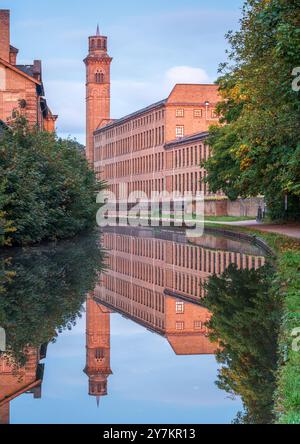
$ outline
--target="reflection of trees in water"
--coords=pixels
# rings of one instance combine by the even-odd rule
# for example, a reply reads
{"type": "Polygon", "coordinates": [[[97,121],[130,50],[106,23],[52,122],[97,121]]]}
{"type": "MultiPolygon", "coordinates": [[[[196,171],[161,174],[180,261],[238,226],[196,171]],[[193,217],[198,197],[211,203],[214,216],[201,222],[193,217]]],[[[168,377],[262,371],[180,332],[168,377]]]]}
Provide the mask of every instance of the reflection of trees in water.
{"type": "Polygon", "coordinates": [[[103,255],[96,234],[55,245],[29,249],[16,254],[10,259],[0,257],[0,288],[0,325],[6,330],[8,350],[20,364],[24,364],[25,356],[23,352],[27,346],[36,347],[55,339],[59,333],[74,326],[77,318],[81,315],[83,303],[88,292],[93,291],[97,281],[98,274],[103,268],[103,255]]]}
{"type": "Polygon", "coordinates": [[[281,313],[281,300],[279,293],[271,290],[275,271],[271,265],[267,265],[258,270],[238,270],[235,265],[231,265],[221,277],[212,276],[207,285],[206,307],[213,313],[209,326],[212,341],[219,341],[220,347],[217,358],[222,367],[219,373],[217,386],[232,395],[241,397],[244,405],[245,413],[239,413],[235,421],[237,423],[270,423],[274,421],[273,408],[273,397],[276,386],[277,342],[281,313]]]}

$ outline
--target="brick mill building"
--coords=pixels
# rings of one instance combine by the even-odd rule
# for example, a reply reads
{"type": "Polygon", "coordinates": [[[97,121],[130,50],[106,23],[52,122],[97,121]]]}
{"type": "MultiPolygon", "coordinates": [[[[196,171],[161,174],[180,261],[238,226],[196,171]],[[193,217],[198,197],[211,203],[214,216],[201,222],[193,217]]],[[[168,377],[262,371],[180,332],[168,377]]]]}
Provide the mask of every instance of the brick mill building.
{"type": "Polygon", "coordinates": [[[212,124],[218,122],[215,109],[219,99],[218,86],[210,84],[176,84],[168,98],[117,120],[112,120],[110,116],[110,69],[112,58],[108,55],[107,37],[101,36],[98,27],[96,35],[89,38],[89,54],[85,60],[87,75],[87,98],[87,156],[99,177],[107,182],[111,191],[120,199],[120,184],[125,184],[125,190],[122,188],[122,196],[127,197],[132,191],[143,191],[150,197],[152,191],[162,192],[185,191],[195,192],[203,191],[206,195],[210,195],[208,187],[204,182],[206,171],[200,168],[200,163],[208,158],[210,154],[206,141],[208,128],[212,124]]]}
{"type": "Polygon", "coordinates": [[[55,123],[58,116],[53,115],[47,104],[42,77],[42,64],[40,60],[36,60],[30,65],[21,65],[17,64],[17,57],[19,50],[10,44],[10,10],[0,10],[0,125],[10,125],[17,116],[25,116],[31,126],[37,125],[40,129],[51,132],[55,131],[55,123]]]}

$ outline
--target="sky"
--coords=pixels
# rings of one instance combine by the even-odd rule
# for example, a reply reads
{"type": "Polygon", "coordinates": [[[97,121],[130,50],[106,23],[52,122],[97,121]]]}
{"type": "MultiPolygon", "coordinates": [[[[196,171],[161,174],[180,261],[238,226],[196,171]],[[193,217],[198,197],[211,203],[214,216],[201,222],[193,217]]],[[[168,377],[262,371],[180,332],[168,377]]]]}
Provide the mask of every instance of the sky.
{"type": "Polygon", "coordinates": [[[99,0],[0,0],[0,8],[11,10],[11,43],[19,49],[18,63],[31,63],[33,59],[41,59],[43,63],[43,78],[50,107],[55,114],[59,114],[57,128],[59,135],[75,137],[79,142],[85,143],[85,67],[82,60],[87,56],[88,44],[88,36],[95,34],[98,22],[102,34],[107,35],[109,39],[109,53],[113,58],[111,77],[111,118],[118,118],[135,111],[156,101],[166,98],[176,83],[207,83],[215,81],[218,75],[219,64],[225,61],[227,45],[225,35],[228,31],[237,29],[241,15],[243,0],[153,0],[149,1],[133,0],[113,0],[104,2],[99,0]]]}
{"type": "Polygon", "coordinates": [[[152,333],[135,323],[116,314],[110,314],[111,334],[111,368],[113,373],[108,380],[108,396],[101,399],[98,410],[95,398],[88,396],[88,377],[83,371],[86,363],[85,336],[85,316],[79,321],[74,329],[59,336],[57,343],[48,345],[47,356],[44,361],[45,367],[41,399],[34,399],[32,395],[22,395],[11,403],[11,424],[229,424],[235,419],[237,412],[243,410],[240,398],[233,399],[225,392],[218,389],[215,383],[219,367],[214,356],[176,356],[166,338],[152,333]]]}

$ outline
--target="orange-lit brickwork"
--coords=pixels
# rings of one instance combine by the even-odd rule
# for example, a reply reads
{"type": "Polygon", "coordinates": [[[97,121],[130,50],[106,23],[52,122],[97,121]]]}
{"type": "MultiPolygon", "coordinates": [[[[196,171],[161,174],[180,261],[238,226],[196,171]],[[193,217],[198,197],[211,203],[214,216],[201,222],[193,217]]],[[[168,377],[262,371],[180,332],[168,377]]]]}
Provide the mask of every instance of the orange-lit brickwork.
{"type": "Polygon", "coordinates": [[[42,78],[42,66],[41,61],[35,60],[32,65],[18,65],[17,62],[18,49],[14,48],[10,43],[10,10],[0,10],[0,119],[4,124],[9,125],[19,116],[25,116],[31,126],[37,125],[42,130],[53,132],[55,131],[55,123],[58,116],[52,114],[44,97],[45,93],[42,78]]]}

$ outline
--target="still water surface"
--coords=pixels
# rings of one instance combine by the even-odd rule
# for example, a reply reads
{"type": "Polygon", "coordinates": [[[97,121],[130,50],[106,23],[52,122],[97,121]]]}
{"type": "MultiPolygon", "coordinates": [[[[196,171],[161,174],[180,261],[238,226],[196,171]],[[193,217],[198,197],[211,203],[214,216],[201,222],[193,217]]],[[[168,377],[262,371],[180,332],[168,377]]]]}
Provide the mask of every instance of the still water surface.
{"type": "Polygon", "coordinates": [[[101,236],[101,245],[97,235],[53,246],[34,248],[14,254],[13,258],[2,257],[2,292],[0,296],[0,323],[6,330],[9,354],[0,356],[0,423],[22,424],[57,423],[117,424],[146,423],[188,424],[193,423],[231,423],[244,408],[239,395],[234,399],[215,384],[221,366],[214,357],[219,345],[209,340],[207,324],[212,315],[202,304],[206,292],[205,285],[213,275],[220,275],[233,263],[237,270],[254,273],[265,265],[265,254],[259,248],[249,244],[207,234],[201,238],[189,240],[183,233],[164,230],[117,228],[106,230],[101,236]]]}

